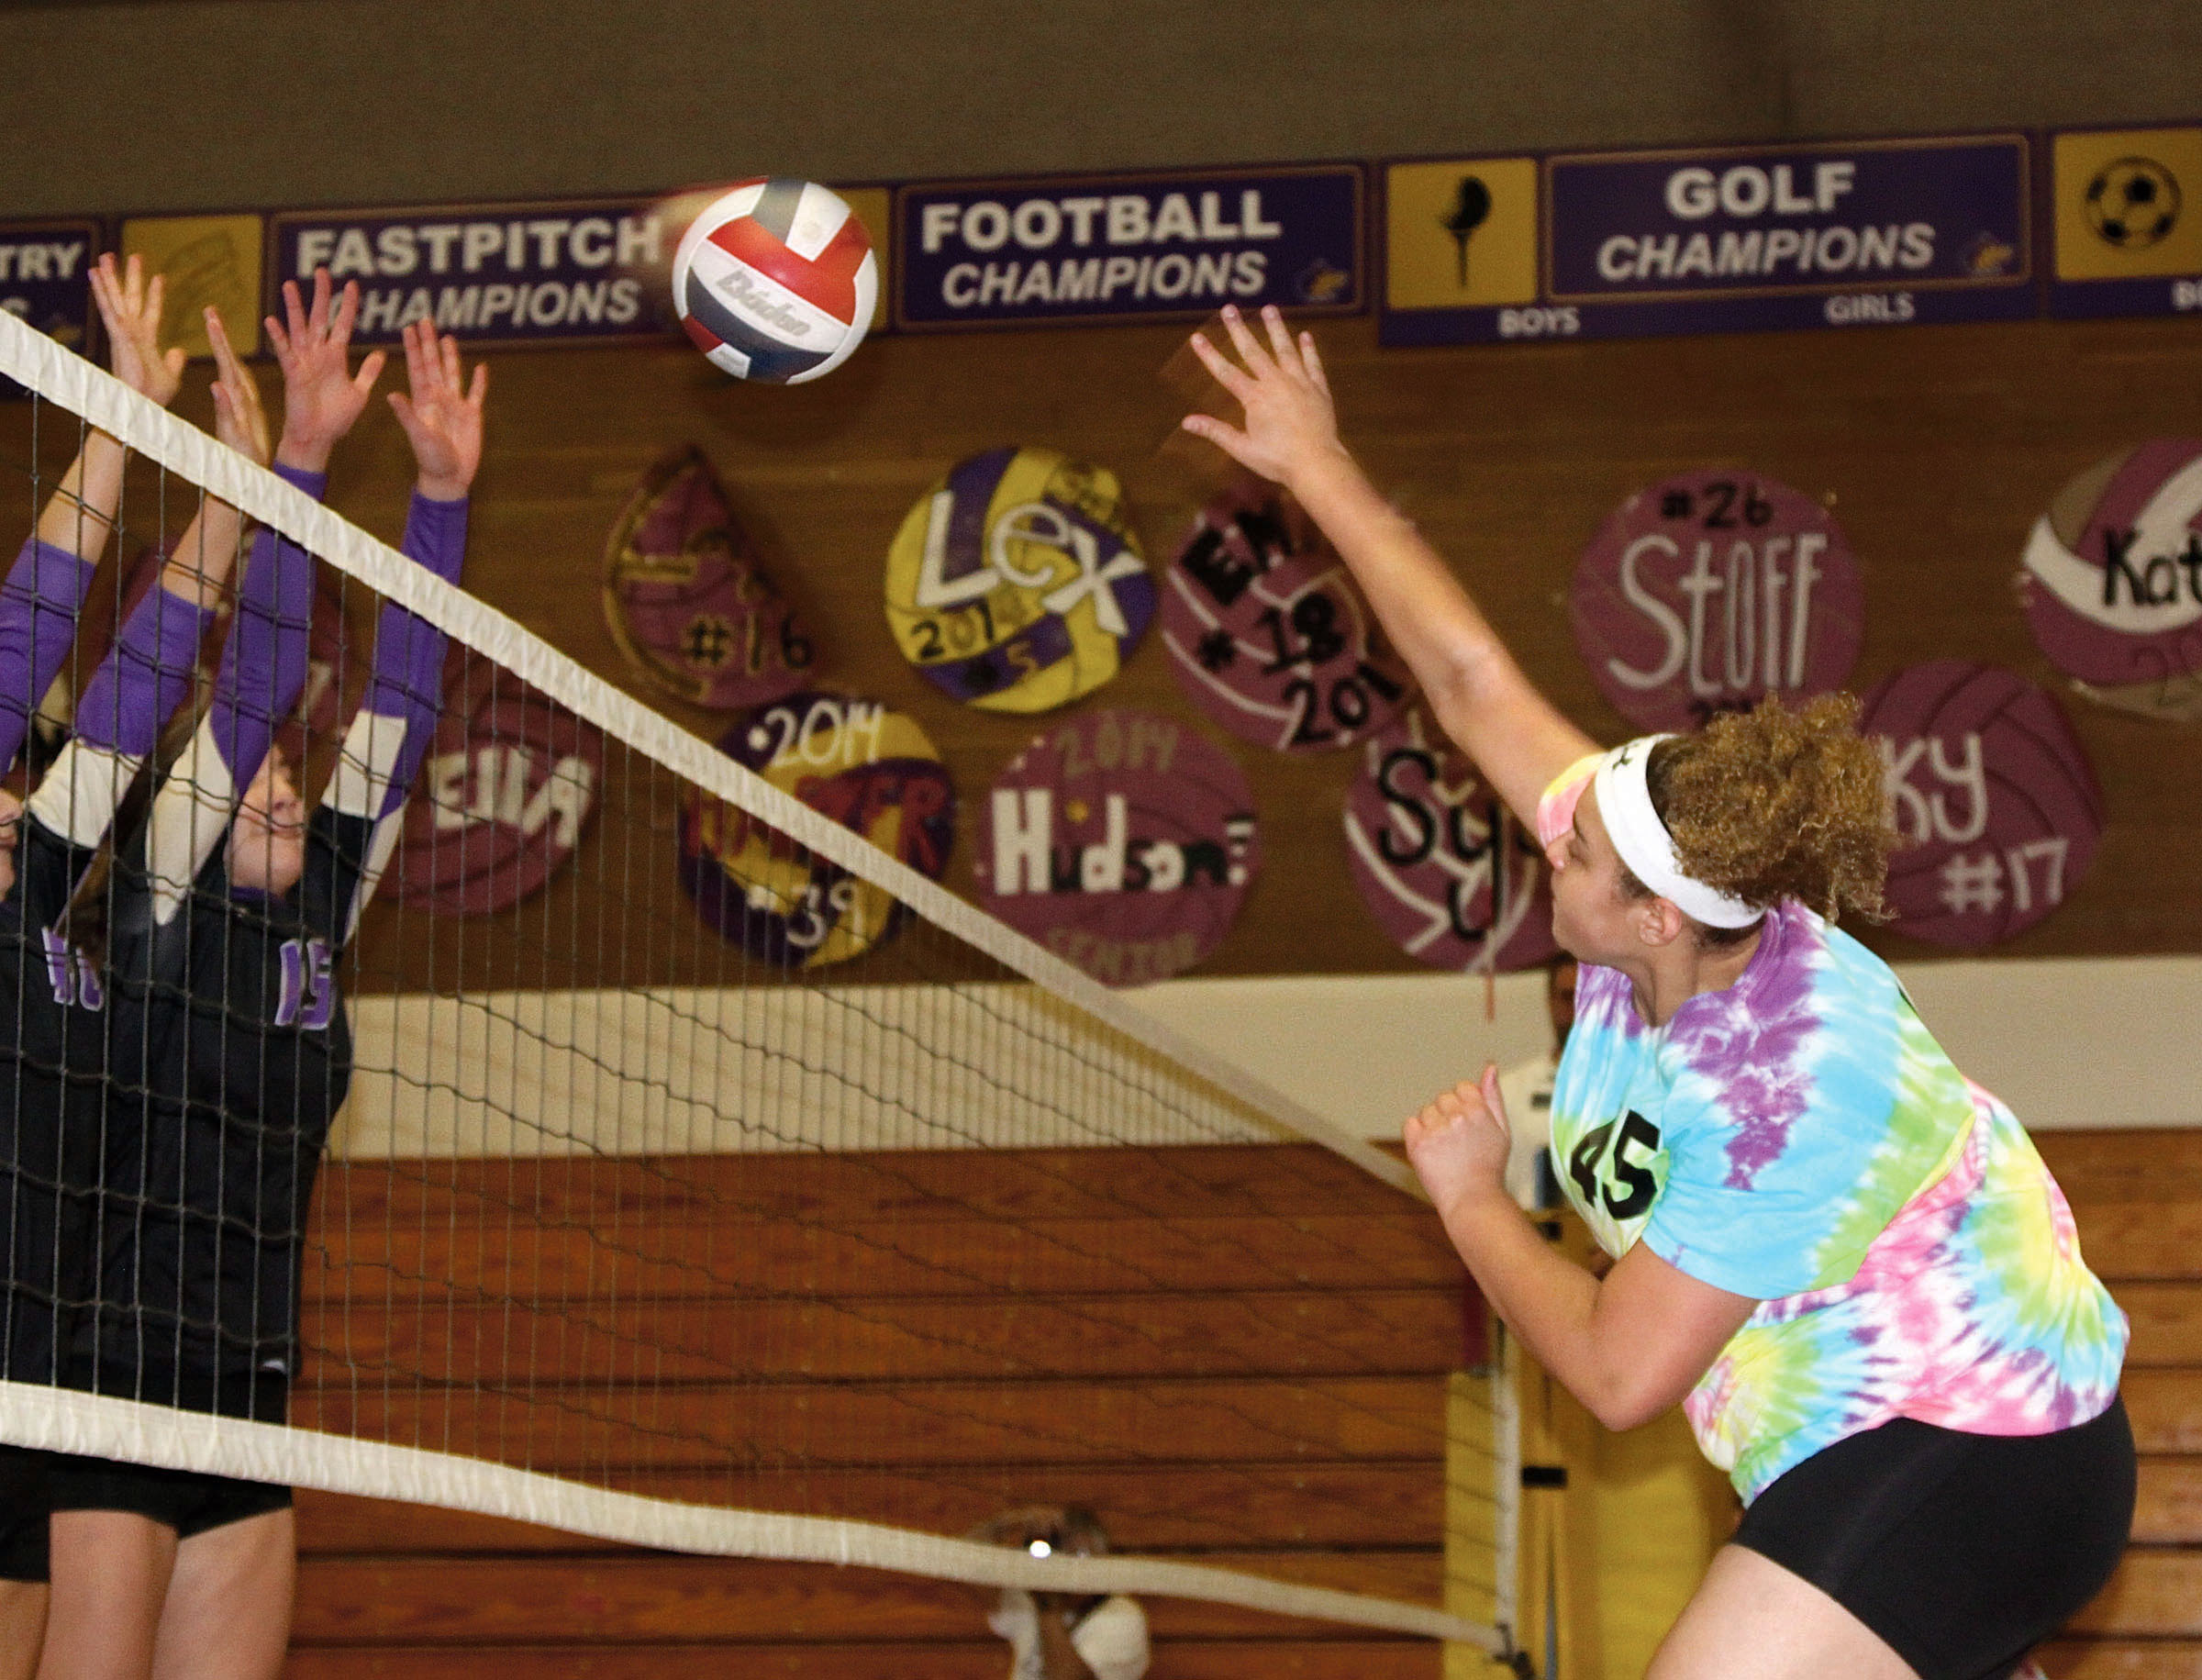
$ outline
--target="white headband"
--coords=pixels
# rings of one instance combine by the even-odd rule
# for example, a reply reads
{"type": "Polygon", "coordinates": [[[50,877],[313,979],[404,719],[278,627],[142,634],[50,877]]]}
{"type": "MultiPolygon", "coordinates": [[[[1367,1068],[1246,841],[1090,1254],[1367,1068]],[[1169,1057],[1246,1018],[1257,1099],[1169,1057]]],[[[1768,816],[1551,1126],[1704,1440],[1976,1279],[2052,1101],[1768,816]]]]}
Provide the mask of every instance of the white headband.
{"type": "Polygon", "coordinates": [[[1640,882],[1700,924],[1723,929],[1750,927],[1763,912],[1689,877],[1681,870],[1670,835],[1653,807],[1645,778],[1652,749],[1670,735],[1640,737],[1603,755],[1596,773],[1595,784],[1600,814],[1620,859],[1640,882]]]}

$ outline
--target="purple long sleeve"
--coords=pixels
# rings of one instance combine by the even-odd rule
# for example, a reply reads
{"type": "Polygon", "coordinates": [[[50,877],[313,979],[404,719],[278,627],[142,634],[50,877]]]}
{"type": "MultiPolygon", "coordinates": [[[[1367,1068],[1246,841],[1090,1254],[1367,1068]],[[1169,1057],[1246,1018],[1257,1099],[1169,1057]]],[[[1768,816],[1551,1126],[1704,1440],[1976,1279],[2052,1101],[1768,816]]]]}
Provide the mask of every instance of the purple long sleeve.
{"type": "MultiPolygon", "coordinates": [[[[395,604],[385,604],[378,619],[373,671],[362,710],[405,721],[406,733],[381,809],[373,814],[378,818],[402,806],[430,742],[439,713],[446,639],[440,630],[395,604]]],[[[446,582],[457,583],[462,570],[466,542],[469,504],[465,499],[447,502],[431,500],[416,492],[412,499],[403,545],[405,553],[446,582]]]]}
{"type": "Polygon", "coordinates": [[[78,615],[97,567],[69,551],[39,541],[35,536],[27,541],[0,591],[0,775],[12,769],[26,739],[31,718],[68,657],[75,636],[78,615]]]}
{"type": "Polygon", "coordinates": [[[163,723],[175,711],[191,684],[197,655],[215,614],[161,586],[148,591],[87,684],[76,713],[76,734],[86,745],[140,760],[152,750],[163,723]]]}
{"type": "MultiPolygon", "coordinates": [[[[212,738],[238,787],[242,788],[256,775],[277,729],[294,707],[306,680],[315,561],[305,550],[264,527],[255,537],[246,567],[231,629],[226,641],[209,714],[212,738]]],[[[289,483],[318,499],[326,490],[326,475],[279,466],[275,470],[289,483]]]]}

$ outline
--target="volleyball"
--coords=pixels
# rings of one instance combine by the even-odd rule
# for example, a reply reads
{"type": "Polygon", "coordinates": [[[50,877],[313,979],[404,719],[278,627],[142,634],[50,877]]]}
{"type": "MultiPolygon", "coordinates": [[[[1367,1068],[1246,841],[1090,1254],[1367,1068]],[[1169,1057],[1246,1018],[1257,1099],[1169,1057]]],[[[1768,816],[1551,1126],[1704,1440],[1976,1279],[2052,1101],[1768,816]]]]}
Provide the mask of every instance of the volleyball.
{"type": "Polygon", "coordinates": [[[738,378],[774,384],[800,384],[819,378],[842,363],[865,336],[877,302],[877,265],[868,233],[844,199],[817,184],[775,176],[743,182],[703,208],[687,229],[676,252],[672,276],[673,298],[684,330],[714,364],[738,378]]]}

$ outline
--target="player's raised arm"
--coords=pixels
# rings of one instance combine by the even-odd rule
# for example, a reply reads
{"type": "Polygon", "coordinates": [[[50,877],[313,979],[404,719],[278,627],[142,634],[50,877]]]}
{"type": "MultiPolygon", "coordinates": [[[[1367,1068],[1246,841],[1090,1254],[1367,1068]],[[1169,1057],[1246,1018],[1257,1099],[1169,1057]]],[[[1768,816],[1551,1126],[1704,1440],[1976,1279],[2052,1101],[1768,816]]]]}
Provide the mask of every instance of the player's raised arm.
{"type": "MultiPolygon", "coordinates": [[[[37,527],[0,589],[0,772],[12,767],[28,733],[30,716],[66,662],[75,636],[76,618],[117,515],[127,451],[115,438],[94,428],[42,511],[37,527]]],[[[165,406],[179,386],[184,355],[180,350],[160,350],[158,339],[164,295],[161,276],[147,278],[134,255],[119,273],[110,253],[91,272],[92,291],[106,328],[114,373],[130,387],[165,406]]]]}
{"type": "MultiPolygon", "coordinates": [[[[164,284],[161,274],[145,275],[139,258],[133,253],[118,272],[112,253],[105,253],[89,275],[92,294],[106,330],[112,371],[127,385],[164,407],[172,401],[181,383],[186,355],[181,348],[160,349],[159,337],[164,306],[164,284]]],[[[126,452],[119,441],[95,428],[42,513],[37,532],[39,541],[96,563],[112,531],[120,498],[126,452]]]]}
{"type": "MultiPolygon", "coordinates": [[[[75,711],[73,733],[29,803],[33,814],[50,830],[86,849],[100,844],[139,765],[153,749],[160,730],[191,687],[199,653],[239,544],[242,518],[235,508],[208,494],[161,573],[160,587],[148,592],[123,624],[115,641],[86,683],[75,711]]],[[[216,312],[209,307],[206,317],[218,362],[215,391],[217,438],[257,464],[265,464],[270,446],[253,377],[235,355],[216,312]]]]}
{"type": "MultiPolygon", "coordinates": [[[[313,820],[322,844],[318,879],[309,872],[308,919],[318,910],[327,917],[326,935],[336,946],[347,943],[395,846],[406,799],[439,721],[446,639],[441,631],[393,601],[379,615],[372,680],[363,705],[349,728],[326,799],[313,820]],[[340,834],[345,823],[363,826],[363,833],[340,834]]],[[[457,344],[424,320],[406,328],[405,344],[410,395],[392,393],[389,399],[416,457],[417,478],[402,545],[406,554],[445,582],[459,583],[464,557],[471,486],[482,456],[487,367],[478,362],[470,381],[464,378],[457,344]]]]}
{"type": "MultiPolygon", "coordinates": [[[[244,522],[239,509],[206,492],[188,527],[170,554],[160,577],[163,591],[189,599],[208,611],[217,607],[240,550],[244,522]]],[[[268,465],[271,451],[269,430],[255,376],[236,354],[218,312],[208,306],[203,317],[217,364],[217,377],[212,386],[217,439],[260,467],[268,465]]]]}
{"type": "Polygon", "coordinates": [[[1409,664],[1446,732],[1473,758],[1518,817],[1531,824],[1539,797],[1555,776],[1596,746],[1553,707],[1527,677],[1450,568],[1413,526],[1382,497],[1340,440],[1332,399],[1311,333],[1293,338],[1274,306],[1264,309],[1265,345],[1230,307],[1223,312],[1235,357],[1196,334],[1191,344],[1207,367],[1245,410],[1241,428],[1201,414],[1185,417],[1184,428],[1214,442],[1244,466],[1284,485],[1300,502],[1345,560],[1391,639],[1409,664]]]}
{"type": "MultiPolygon", "coordinates": [[[[239,802],[257,776],[283,718],[288,716],[306,679],[315,561],[297,544],[265,528],[252,540],[206,718],[156,794],[146,830],[146,864],[155,882],[154,919],[167,923],[182,906],[188,886],[228,829],[239,802]]],[[[386,358],[377,350],[354,369],[349,362],[350,338],[359,306],[356,283],[333,296],[328,273],[317,270],[309,303],[294,282],[284,284],[285,318],[264,323],[284,380],[284,419],[273,467],[288,483],[317,498],[324,493],[328,455],[362,413],[386,358]]]]}

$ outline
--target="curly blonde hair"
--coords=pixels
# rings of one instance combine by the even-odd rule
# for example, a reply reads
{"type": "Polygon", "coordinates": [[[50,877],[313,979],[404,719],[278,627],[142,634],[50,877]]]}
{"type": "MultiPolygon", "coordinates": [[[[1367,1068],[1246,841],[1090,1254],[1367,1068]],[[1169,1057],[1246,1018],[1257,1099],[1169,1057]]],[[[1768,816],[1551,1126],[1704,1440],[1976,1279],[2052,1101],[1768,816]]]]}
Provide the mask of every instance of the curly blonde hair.
{"type": "MultiPolygon", "coordinates": [[[[1674,840],[1678,862],[1690,877],[1760,908],[1794,897],[1833,921],[1846,913],[1874,921],[1887,918],[1883,892],[1889,851],[1897,838],[1886,820],[1880,754],[1857,730],[1858,702],[1848,695],[1829,695],[1792,709],[1771,695],[1750,712],[1721,715],[1695,735],[1668,740],[1653,749],[1645,772],[1652,805],[1674,840]]],[[[1699,929],[1701,942],[1722,943],[1722,930],[1699,929]]],[[[1630,877],[1624,885],[1638,896],[1648,891],[1630,877]]]]}

